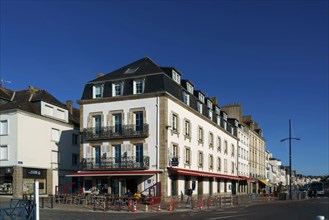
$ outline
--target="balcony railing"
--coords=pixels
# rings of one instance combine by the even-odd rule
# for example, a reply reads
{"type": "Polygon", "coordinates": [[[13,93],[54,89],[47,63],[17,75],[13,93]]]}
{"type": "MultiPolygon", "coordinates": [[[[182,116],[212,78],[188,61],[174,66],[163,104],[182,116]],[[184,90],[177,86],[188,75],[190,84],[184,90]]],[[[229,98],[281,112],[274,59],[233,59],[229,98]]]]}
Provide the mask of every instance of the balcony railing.
{"type": "Polygon", "coordinates": [[[149,167],[149,156],[145,156],[140,158],[132,156],[133,157],[129,157],[123,156],[125,157],[108,157],[96,159],[97,158],[84,158],[81,162],[81,169],[84,170],[119,170],[134,169],[139,170],[144,169],[148,169],[149,167]]]}
{"type": "Polygon", "coordinates": [[[83,139],[86,140],[90,140],[111,139],[132,138],[136,137],[139,138],[144,138],[148,137],[149,133],[149,126],[148,124],[144,124],[140,126],[136,125],[129,125],[113,126],[109,126],[97,128],[96,127],[86,128],[83,131],[83,139]]]}

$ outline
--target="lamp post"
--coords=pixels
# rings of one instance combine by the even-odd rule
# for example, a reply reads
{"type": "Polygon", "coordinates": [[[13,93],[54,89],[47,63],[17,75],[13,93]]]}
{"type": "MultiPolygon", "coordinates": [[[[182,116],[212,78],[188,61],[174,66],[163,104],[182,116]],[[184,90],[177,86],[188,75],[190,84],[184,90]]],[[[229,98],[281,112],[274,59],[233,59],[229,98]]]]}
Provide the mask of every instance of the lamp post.
{"type": "Polygon", "coordinates": [[[289,198],[291,201],[292,197],[292,187],[291,185],[292,173],[291,156],[291,140],[300,140],[300,138],[292,138],[291,135],[291,119],[289,119],[289,137],[281,140],[281,142],[286,141],[284,140],[289,140],[289,176],[290,174],[289,181],[289,198]]]}

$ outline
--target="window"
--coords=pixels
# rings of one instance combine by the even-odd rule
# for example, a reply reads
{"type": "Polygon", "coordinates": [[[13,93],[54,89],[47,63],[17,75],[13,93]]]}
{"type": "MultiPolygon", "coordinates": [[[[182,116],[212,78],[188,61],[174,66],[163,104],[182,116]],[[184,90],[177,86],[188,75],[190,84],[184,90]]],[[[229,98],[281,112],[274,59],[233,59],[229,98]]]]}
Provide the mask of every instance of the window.
{"type": "Polygon", "coordinates": [[[203,141],[203,128],[202,127],[198,127],[198,141],[202,143],[203,141]]]}
{"type": "Polygon", "coordinates": [[[61,110],[62,109],[57,109],[57,114],[58,118],[64,120],[65,118],[65,111],[61,110]]]}
{"type": "Polygon", "coordinates": [[[209,135],[209,147],[212,148],[213,148],[213,133],[210,132],[209,135]]]}
{"type": "Polygon", "coordinates": [[[235,147],[232,143],[231,148],[231,156],[234,157],[235,155],[235,151],[234,153],[235,149],[235,147]]]}
{"type": "Polygon", "coordinates": [[[45,114],[50,116],[54,116],[54,110],[52,106],[46,105],[45,106],[45,114]]]}
{"type": "Polygon", "coordinates": [[[221,147],[222,143],[221,142],[221,138],[219,137],[217,137],[217,151],[220,152],[221,152],[221,147]]]}
{"type": "Polygon", "coordinates": [[[213,105],[213,103],[209,100],[207,100],[207,107],[210,109],[212,109],[213,105]]]}
{"type": "Polygon", "coordinates": [[[204,100],[205,98],[203,94],[201,93],[199,93],[198,98],[201,103],[202,103],[206,102],[204,100]]]}
{"type": "Polygon", "coordinates": [[[193,86],[189,83],[187,81],[187,91],[192,94],[193,94],[194,90],[193,86]]]}
{"type": "Polygon", "coordinates": [[[72,145],[78,145],[79,135],[77,134],[72,134],[72,145]]]}
{"type": "Polygon", "coordinates": [[[8,135],[8,120],[3,120],[1,121],[0,122],[0,135],[8,135]]]}
{"type": "Polygon", "coordinates": [[[209,109],[208,112],[208,116],[210,120],[213,120],[213,111],[209,109]]]}
{"type": "Polygon", "coordinates": [[[191,131],[190,126],[190,121],[186,120],[184,122],[184,134],[186,137],[190,137],[190,129],[191,131]]]}
{"type": "Polygon", "coordinates": [[[135,122],[135,130],[141,132],[143,131],[144,119],[144,115],[143,111],[137,111],[139,112],[134,112],[135,122]]]}
{"type": "Polygon", "coordinates": [[[180,84],[181,79],[180,76],[176,71],[172,70],[172,76],[173,80],[179,84],[180,84]]]}
{"type": "Polygon", "coordinates": [[[1,145],[0,148],[0,160],[8,160],[8,146],[6,145],[1,145]]]}
{"type": "Polygon", "coordinates": [[[217,170],[220,171],[221,171],[221,159],[219,156],[217,159],[217,170]]]}
{"type": "Polygon", "coordinates": [[[172,127],[173,131],[177,132],[178,130],[178,116],[176,114],[172,114],[172,127]]]}
{"type": "Polygon", "coordinates": [[[209,168],[212,169],[213,169],[213,155],[210,155],[209,158],[209,168]]]}
{"type": "Polygon", "coordinates": [[[99,135],[101,134],[102,124],[102,120],[101,115],[97,115],[93,116],[93,121],[95,129],[95,135],[99,135]]]}
{"type": "Polygon", "coordinates": [[[202,103],[198,102],[197,103],[197,111],[202,114],[202,109],[203,107],[202,103]]]}
{"type": "Polygon", "coordinates": [[[203,166],[203,152],[199,151],[198,156],[198,166],[201,167],[203,166]]]}
{"type": "Polygon", "coordinates": [[[227,156],[228,152],[228,144],[226,140],[224,142],[224,154],[226,154],[227,156]]]}
{"type": "Polygon", "coordinates": [[[220,125],[220,116],[218,115],[216,115],[216,121],[217,125],[220,125]]]}
{"type": "Polygon", "coordinates": [[[190,165],[191,159],[190,161],[191,155],[191,153],[190,148],[185,148],[185,164],[186,164],[190,165]]]}
{"type": "Polygon", "coordinates": [[[73,166],[77,166],[79,162],[79,155],[77,154],[72,154],[72,164],[73,166]]]}
{"type": "Polygon", "coordinates": [[[140,94],[144,93],[144,80],[142,79],[138,79],[140,80],[134,80],[133,85],[133,93],[136,94],[140,94]]]}
{"type": "Polygon", "coordinates": [[[136,72],[139,68],[139,66],[135,67],[130,67],[123,73],[126,74],[131,74],[136,72]]]}
{"type": "Polygon", "coordinates": [[[136,162],[139,163],[140,167],[142,167],[143,163],[143,156],[144,158],[143,151],[143,144],[137,144],[135,145],[136,151],[136,162]]]}
{"type": "Polygon", "coordinates": [[[114,130],[115,133],[119,135],[122,133],[122,114],[120,113],[116,114],[113,114],[114,130]]]}
{"type": "Polygon", "coordinates": [[[178,158],[178,145],[174,144],[172,146],[172,158],[178,158]]]}
{"type": "Polygon", "coordinates": [[[112,92],[113,96],[121,96],[123,92],[123,83],[121,82],[117,82],[119,83],[113,83],[112,92]]]}
{"type": "Polygon", "coordinates": [[[232,160],[231,165],[231,174],[235,174],[234,173],[235,164],[232,160]]]}
{"type": "Polygon", "coordinates": [[[190,103],[189,94],[188,94],[185,92],[183,92],[183,100],[186,105],[189,105],[190,103]]]}
{"type": "Polygon", "coordinates": [[[224,159],[224,172],[227,173],[227,159],[224,159]]]}
{"type": "Polygon", "coordinates": [[[55,142],[59,142],[60,138],[60,131],[57,129],[52,128],[51,131],[51,140],[55,142]]]}
{"type": "Polygon", "coordinates": [[[93,88],[93,98],[99,98],[103,97],[103,85],[94,85],[93,88]]]}

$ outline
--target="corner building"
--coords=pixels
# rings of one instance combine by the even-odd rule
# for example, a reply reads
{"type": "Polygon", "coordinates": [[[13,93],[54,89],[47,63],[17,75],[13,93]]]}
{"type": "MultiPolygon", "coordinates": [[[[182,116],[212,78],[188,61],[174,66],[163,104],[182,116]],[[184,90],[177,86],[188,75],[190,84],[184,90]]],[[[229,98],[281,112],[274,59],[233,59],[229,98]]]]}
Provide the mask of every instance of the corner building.
{"type": "Polygon", "coordinates": [[[194,84],[188,80],[182,80],[180,71],[173,67],[161,67],[149,58],[145,57],[108,74],[99,74],[96,79],[86,83],[80,104],[80,118],[82,138],[81,151],[81,170],[68,176],[79,177],[83,192],[90,192],[94,186],[101,192],[122,196],[129,188],[134,194],[137,190],[165,199],[171,196],[185,194],[189,188],[193,189],[193,195],[236,194],[240,181],[245,180],[237,175],[237,146],[238,140],[236,133],[238,123],[229,123],[226,113],[219,107],[215,98],[206,97],[202,91],[194,89],[194,84]]]}

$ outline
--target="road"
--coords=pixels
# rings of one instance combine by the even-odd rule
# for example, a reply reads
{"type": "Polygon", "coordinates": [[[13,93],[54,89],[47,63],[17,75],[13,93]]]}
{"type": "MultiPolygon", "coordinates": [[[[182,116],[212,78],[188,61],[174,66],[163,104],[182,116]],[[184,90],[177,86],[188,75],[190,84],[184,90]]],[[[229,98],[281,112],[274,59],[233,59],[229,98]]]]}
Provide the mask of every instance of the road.
{"type": "Polygon", "coordinates": [[[90,211],[77,211],[44,209],[40,209],[40,219],[45,220],[54,220],[77,219],[82,220],[115,219],[119,220],[146,219],[152,220],[154,219],[159,220],[163,219],[168,220],[198,220],[202,219],[207,220],[219,220],[223,219],[236,220],[269,220],[273,219],[288,220],[315,220],[318,215],[325,216],[328,220],[329,216],[329,197],[321,197],[318,198],[302,200],[286,201],[278,201],[265,204],[254,205],[242,207],[237,207],[220,209],[196,211],[164,212],[159,213],[155,212],[151,213],[140,212],[136,213],[96,212],[90,211]]]}

